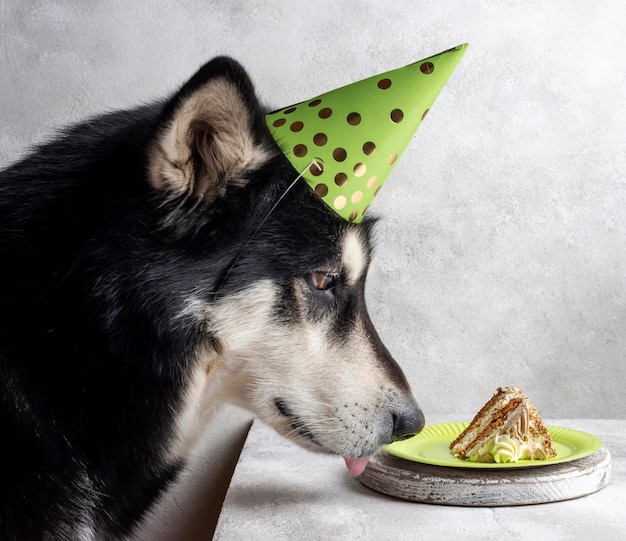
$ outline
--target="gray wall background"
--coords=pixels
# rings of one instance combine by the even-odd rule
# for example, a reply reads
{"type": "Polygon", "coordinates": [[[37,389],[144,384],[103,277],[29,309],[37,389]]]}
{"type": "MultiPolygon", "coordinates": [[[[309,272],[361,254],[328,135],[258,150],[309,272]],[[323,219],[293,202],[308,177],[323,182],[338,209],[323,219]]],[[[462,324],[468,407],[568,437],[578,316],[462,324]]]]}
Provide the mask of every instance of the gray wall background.
{"type": "Polygon", "coordinates": [[[137,1],[5,0],[0,5],[0,164],[7,164],[58,126],[107,109],[130,106],[167,94],[188,78],[200,64],[217,54],[231,54],[249,69],[262,99],[278,107],[297,102],[349,82],[406,64],[464,42],[472,45],[376,200],[371,212],[383,215],[377,259],[368,290],[370,311],[382,337],[403,367],[425,412],[473,411],[501,384],[522,386],[548,417],[617,417],[625,415],[626,343],[626,70],[624,63],[626,4],[620,0],[506,1],[259,1],[143,0],[137,1]]]}
{"type": "MultiPolygon", "coordinates": [[[[404,65],[467,41],[471,46],[370,211],[384,217],[379,230],[380,243],[368,290],[371,315],[388,347],[403,366],[428,419],[429,413],[475,412],[499,385],[517,385],[527,391],[545,418],[625,416],[626,285],[626,70],[624,66],[626,3],[621,0],[546,0],[316,1],[86,0],[5,0],[0,3],[0,164],[5,165],[23,154],[28,146],[49,136],[56,127],[108,109],[127,107],[170,93],[202,63],[217,54],[231,54],[249,69],[262,99],[276,106],[288,105],[358,79],[404,65]]],[[[220,475],[231,468],[245,427],[246,416],[227,409],[199,461],[207,476],[187,478],[188,484],[225,484],[220,475]]],[[[191,520],[209,521],[213,515],[205,509],[191,520]]],[[[181,510],[186,497],[180,493],[174,506],[181,510]]]]}

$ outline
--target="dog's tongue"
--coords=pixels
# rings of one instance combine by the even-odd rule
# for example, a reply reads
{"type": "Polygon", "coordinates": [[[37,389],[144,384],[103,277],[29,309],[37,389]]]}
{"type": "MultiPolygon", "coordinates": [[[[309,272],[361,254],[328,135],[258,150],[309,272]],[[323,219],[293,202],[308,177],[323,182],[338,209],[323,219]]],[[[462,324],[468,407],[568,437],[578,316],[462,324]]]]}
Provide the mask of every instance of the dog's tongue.
{"type": "Polygon", "coordinates": [[[362,474],[366,467],[368,463],[369,457],[361,458],[343,457],[347,467],[352,476],[358,476],[362,474]]]}

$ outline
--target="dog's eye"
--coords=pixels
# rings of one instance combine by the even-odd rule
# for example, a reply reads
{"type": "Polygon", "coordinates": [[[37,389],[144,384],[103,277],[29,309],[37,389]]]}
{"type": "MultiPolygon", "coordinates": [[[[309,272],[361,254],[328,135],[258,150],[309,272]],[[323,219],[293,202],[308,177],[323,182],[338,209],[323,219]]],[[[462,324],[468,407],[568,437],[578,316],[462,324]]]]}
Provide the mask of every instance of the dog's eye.
{"type": "Polygon", "coordinates": [[[336,287],[338,278],[338,273],[318,271],[311,274],[311,281],[313,286],[317,289],[323,291],[330,291],[336,287]]]}

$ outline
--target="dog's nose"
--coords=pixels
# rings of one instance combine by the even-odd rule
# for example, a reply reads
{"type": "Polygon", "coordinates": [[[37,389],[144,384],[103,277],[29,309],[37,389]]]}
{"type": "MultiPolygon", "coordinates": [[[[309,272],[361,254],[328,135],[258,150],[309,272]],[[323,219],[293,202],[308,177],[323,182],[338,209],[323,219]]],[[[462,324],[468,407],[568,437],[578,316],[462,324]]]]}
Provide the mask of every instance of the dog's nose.
{"type": "Polygon", "coordinates": [[[425,420],[423,412],[413,399],[406,399],[396,410],[392,415],[393,419],[393,439],[397,441],[407,439],[421,432],[425,425],[425,420]]]}

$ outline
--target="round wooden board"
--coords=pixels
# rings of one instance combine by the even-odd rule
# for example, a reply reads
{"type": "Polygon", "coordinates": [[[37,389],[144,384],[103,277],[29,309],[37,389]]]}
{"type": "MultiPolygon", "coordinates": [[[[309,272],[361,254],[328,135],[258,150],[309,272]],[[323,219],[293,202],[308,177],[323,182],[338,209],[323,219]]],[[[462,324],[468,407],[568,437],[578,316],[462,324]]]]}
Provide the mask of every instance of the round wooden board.
{"type": "Polygon", "coordinates": [[[596,492],[608,484],[610,477],[611,456],[608,450],[603,447],[591,455],[567,463],[516,469],[476,469],[436,466],[404,460],[382,451],[371,457],[367,468],[359,478],[362,484],[376,491],[410,501],[435,504],[467,506],[510,506],[543,503],[572,499],[596,492]]]}

